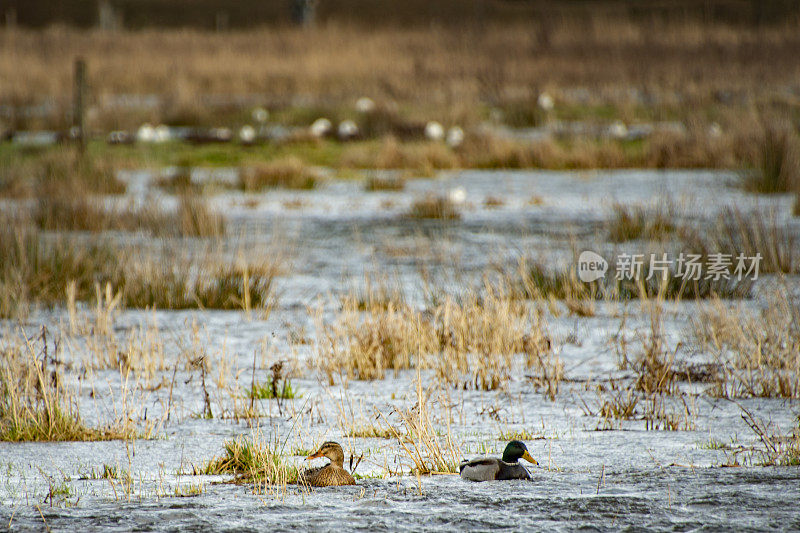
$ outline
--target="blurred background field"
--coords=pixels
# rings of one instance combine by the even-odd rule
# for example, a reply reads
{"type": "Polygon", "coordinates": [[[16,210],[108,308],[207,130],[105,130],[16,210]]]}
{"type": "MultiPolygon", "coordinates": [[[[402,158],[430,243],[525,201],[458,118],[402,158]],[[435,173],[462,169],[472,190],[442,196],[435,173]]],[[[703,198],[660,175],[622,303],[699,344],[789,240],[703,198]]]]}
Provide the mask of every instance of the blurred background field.
{"type": "MultiPolygon", "coordinates": [[[[795,143],[800,110],[798,2],[706,1],[702,2],[489,0],[421,2],[319,0],[303,24],[292,18],[294,2],[123,0],[4,3],[5,26],[0,30],[0,128],[10,140],[18,133],[45,130],[66,133],[74,121],[73,61],[80,56],[87,63],[86,129],[90,139],[104,141],[111,132],[135,134],[143,124],[173,128],[162,140],[185,139],[187,128],[228,128],[234,142],[243,127],[252,127],[258,141],[300,145],[299,151],[282,149],[309,164],[353,168],[411,167],[415,169],[500,167],[584,168],[601,167],[737,168],[757,166],[755,148],[774,129],[795,143]],[[343,138],[365,146],[348,150],[328,144],[308,149],[308,142],[337,135],[337,125],[351,120],[357,129],[343,138]],[[421,147],[413,144],[443,141],[453,127],[462,133],[457,142],[421,147]],[[329,120],[332,128],[320,135],[307,132],[317,119],[329,120]],[[432,122],[442,126],[442,135],[427,135],[426,126],[432,122]],[[269,117],[258,123],[254,118],[253,109],[264,109],[269,117]]],[[[219,160],[199,156],[198,164],[230,164],[232,160],[270,158],[237,150],[219,160]]],[[[152,154],[134,156],[135,165],[152,154]]]]}

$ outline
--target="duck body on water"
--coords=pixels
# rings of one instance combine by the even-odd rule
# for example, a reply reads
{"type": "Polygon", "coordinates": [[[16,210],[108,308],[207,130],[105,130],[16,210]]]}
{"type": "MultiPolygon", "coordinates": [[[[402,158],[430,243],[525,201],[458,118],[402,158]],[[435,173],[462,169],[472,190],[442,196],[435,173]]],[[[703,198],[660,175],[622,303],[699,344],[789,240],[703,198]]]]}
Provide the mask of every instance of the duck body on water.
{"type": "Polygon", "coordinates": [[[307,470],[301,474],[298,483],[316,487],[351,485],[355,485],[355,480],[351,474],[344,469],[343,465],[344,459],[344,455],[342,446],[335,442],[329,441],[324,443],[316,452],[306,458],[306,460],[310,460],[321,457],[325,457],[329,459],[330,463],[322,467],[307,470]]]}
{"type": "Polygon", "coordinates": [[[512,480],[516,479],[531,480],[530,475],[525,467],[518,463],[519,459],[523,459],[535,465],[539,464],[529,453],[524,443],[514,440],[507,445],[501,458],[484,457],[462,462],[459,467],[460,475],[462,479],[475,482],[501,480],[512,480]]]}

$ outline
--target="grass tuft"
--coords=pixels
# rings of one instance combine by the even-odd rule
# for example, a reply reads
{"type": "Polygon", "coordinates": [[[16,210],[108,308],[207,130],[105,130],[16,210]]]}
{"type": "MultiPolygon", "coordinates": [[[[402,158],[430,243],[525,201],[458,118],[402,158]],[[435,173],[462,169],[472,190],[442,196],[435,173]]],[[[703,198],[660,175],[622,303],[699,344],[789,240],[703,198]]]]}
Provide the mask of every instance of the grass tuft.
{"type": "Polygon", "coordinates": [[[744,397],[767,397],[800,398],[800,383],[797,378],[800,372],[800,304],[787,287],[770,293],[768,297],[771,305],[757,312],[748,312],[744,309],[730,308],[718,299],[700,310],[697,320],[693,321],[695,338],[699,345],[710,351],[718,364],[721,375],[712,389],[712,394],[725,398],[744,397]]]}
{"type": "Polygon", "coordinates": [[[284,379],[280,385],[273,382],[265,383],[254,383],[248,393],[247,397],[253,399],[293,399],[301,397],[301,394],[293,388],[290,380],[284,379]]]}
{"type": "MultiPolygon", "coordinates": [[[[88,427],[81,418],[76,403],[63,381],[61,363],[49,355],[45,347],[41,357],[37,357],[32,344],[27,341],[24,346],[18,345],[3,348],[0,359],[0,441],[90,441],[128,439],[135,437],[135,429],[126,420],[100,429],[88,427]]],[[[43,333],[43,343],[46,348],[46,340],[43,333]]]]}
{"type": "Polygon", "coordinates": [[[744,188],[752,192],[763,193],[783,193],[797,191],[800,187],[800,148],[796,134],[789,127],[773,124],[769,124],[764,126],[756,145],[755,155],[750,164],[753,168],[745,174],[743,182],[744,188]]]}
{"type": "Polygon", "coordinates": [[[400,370],[414,367],[435,369],[442,380],[453,385],[488,390],[503,386],[510,379],[517,360],[535,373],[534,382],[545,389],[551,398],[556,394],[563,372],[562,362],[552,352],[545,325],[537,312],[529,311],[527,304],[513,297],[506,291],[486,286],[481,294],[466,295],[461,298],[446,297],[426,312],[417,311],[402,301],[393,301],[385,305],[381,300],[364,309],[361,299],[351,296],[344,300],[341,312],[332,325],[319,324],[317,330],[317,365],[328,377],[330,383],[338,373],[349,379],[383,379],[387,370],[400,370]]]}
{"type": "Polygon", "coordinates": [[[406,185],[406,179],[401,176],[387,175],[371,174],[366,181],[364,185],[364,189],[369,192],[384,191],[402,191],[406,185]]]}
{"type": "Polygon", "coordinates": [[[346,436],[352,438],[370,438],[389,439],[394,438],[394,431],[386,427],[382,427],[374,424],[363,423],[361,424],[354,424],[346,431],[346,436]]]}
{"type": "Polygon", "coordinates": [[[224,443],[224,454],[209,461],[204,467],[195,470],[194,474],[209,475],[231,475],[234,483],[254,483],[254,490],[258,493],[265,492],[275,487],[284,487],[297,482],[301,470],[296,467],[288,465],[275,443],[266,443],[258,433],[248,437],[240,436],[224,443]]]}
{"type": "Polygon", "coordinates": [[[89,302],[96,296],[96,285],[105,286],[110,283],[114,291],[121,293],[121,305],[136,308],[156,307],[166,309],[209,308],[250,310],[259,309],[269,312],[274,304],[274,280],[281,270],[281,262],[273,257],[245,263],[238,261],[227,262],[220,259],[216,250],[207,250],[197,257],[179,257],[165,248],[159,251],[144,250],[134,245],[117,246],[105,240],[84,240],[57,236],[51,237],[28,224],[11,221],[0,228],[0,317],[24,316],[32,305],[53,305],[67,303],[69,286],[72,300],[89,302]]]}
{"type": "Polygon", "coordinates": [[[320,180],[319,174],[294,155],[274,160],[268,163],[241,169],[240,174],[241,188],[246,191],[259,191],[266,188],[311,189],[315,188],[320,180]]]}
{"type": "Polygon", "coordinates": [[[668,206],[661,204],[654,206],[627,206],[616,202],[612,207],[614,215],[608,226],[609,238],[612,242],[623,242],[637,239],[656,240],[662,240],[667,238],[675,232],[676,226],[674,222],[674,215],[668,206]]]}
{"type": "Polygon", "coordinates": [[[209,207],[208,202],[203,196],[194,194],[184,193],[179,196],[178,208],[177,213],[179,230],[182,236],[203,237],[219,237],[225,234],[225,219],[209,207]]]}
{"type": "Polygon", "coordinates": [[[418,219],[432,219],[457,220],[461,218],[461,214],[456,205],[448,198],[443,196],[429,195],[424,197],[416,199],[412,204],[407,214],[408,217],[418,219]]]}

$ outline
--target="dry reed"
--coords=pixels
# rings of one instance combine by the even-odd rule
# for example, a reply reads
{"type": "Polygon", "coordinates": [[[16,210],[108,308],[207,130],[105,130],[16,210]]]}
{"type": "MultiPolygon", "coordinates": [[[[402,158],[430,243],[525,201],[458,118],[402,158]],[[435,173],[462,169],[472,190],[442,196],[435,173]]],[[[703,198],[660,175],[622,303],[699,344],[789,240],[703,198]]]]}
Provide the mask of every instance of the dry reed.
{"type": "Polygon", "coordinates": [[[42,353],[37,355],[35,346],[22,335],[24,342],[4,347],[0,365],[0,440],[11,441],[83,441],[129,439],[135,437],[135,428],[130,425],[126,413],[121,420],[101,428],[93,428],[86,426],[81,417],[73,393],[65,383],[63,363],[59,361],[58,354],[49,353],[44,330],[42,336],[42,353]]]}
{"type": "Polygon", "coordinates": [[[740,308],[730,308],[718,299],[702,309],[697,319],[693,321],[695,338],[700,345],[710,351],[719,367],[719,378],[712,388],[712,394],[724,397],[773,397],[800,398],[800,328],[800,306],[788,289],[782,289],[767,294],[771,305],[757,312],[749,312],[740,308]]]}

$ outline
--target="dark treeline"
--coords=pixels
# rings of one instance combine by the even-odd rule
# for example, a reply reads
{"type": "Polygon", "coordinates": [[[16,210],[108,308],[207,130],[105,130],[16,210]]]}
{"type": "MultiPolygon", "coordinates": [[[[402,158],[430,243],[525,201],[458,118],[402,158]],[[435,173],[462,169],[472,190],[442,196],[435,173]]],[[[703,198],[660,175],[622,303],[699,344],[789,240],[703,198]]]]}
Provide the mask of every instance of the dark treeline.
{"type": "MultiPolygon", "coordinates": [[[[797,22],[800,17],[800,0],[305,0],[314,6],[314,20],[319,23],[329,22],[360,25],[412,25],[429,24],[452,25],[536,21],[545,18],[580,20],[600,16],[673,22],[696,21],[707,23],[718,22],[749,26],[797,22]]],[[[89,27],[98,25],[103,17],[100,12],[111,13],[118,26],[134,29],[152,26],[209,29],[245,28],[254,26],[291,24],[293,11],[302,0],[4,0],[1,15],[7,24],[35,27],[62,24],[89,27]]]]}

